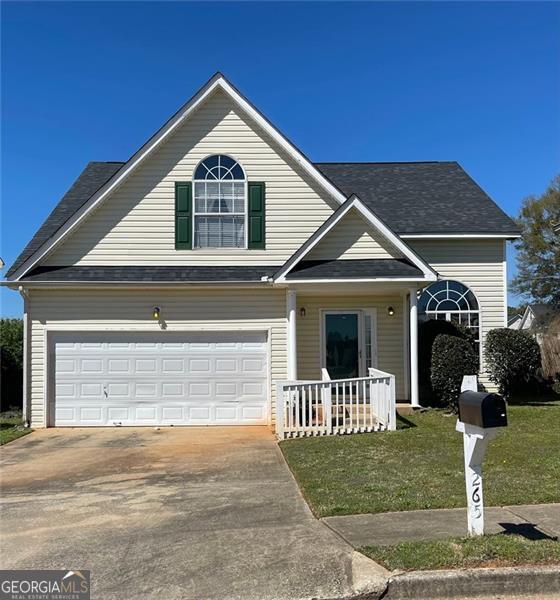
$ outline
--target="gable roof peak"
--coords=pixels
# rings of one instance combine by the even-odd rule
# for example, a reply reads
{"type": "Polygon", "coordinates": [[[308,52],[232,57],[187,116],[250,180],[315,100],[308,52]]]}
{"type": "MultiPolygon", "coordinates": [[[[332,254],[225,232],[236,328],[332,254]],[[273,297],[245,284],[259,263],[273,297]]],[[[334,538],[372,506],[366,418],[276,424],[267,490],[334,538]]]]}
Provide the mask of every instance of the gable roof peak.
{"type": "Polygon", "coordinates": [[[318,244],[322,238],[338,224],[350,210],[356,209],[371,227],[375,229],[422,273],[423,279],[431,281],[437,280],[437,273],[381,219],[377,216],[375,212],[353,192],[330,216],[283,265],[276,273],[274,278],[277,283],[284,283],[288,274],[318,244]]]}
{"type": "Polygon", "coordinates": [[[66,214],[66,218],[50,231],[50,227],[45,229],[46,221],[7,272],[7,277],[17,280],[34,266],[77,226],[92,209],[105,201],[116,186],[121,184],[132,172],[166,140],[173,131],[187,120],[197,107],[201,105],[218,86],[263,130],[330,196],[342,205],[346,197],[340,190],[241,93],[232,85],[222,73],[218,71],[155,133],[123,164],[119,164],[112,176],[70,215],[66,214]]]}

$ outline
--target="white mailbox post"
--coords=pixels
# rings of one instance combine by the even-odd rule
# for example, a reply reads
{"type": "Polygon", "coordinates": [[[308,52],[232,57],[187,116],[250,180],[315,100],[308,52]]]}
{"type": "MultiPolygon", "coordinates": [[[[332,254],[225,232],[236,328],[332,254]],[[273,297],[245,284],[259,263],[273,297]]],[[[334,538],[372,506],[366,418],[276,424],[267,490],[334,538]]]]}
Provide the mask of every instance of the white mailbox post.
{"type": "MultiPolygon", "coordinates": [[[[482,463],[489,442],[495,438],[500,428],[506,424],[505,405],[502,399],[493,395],[477,394],[479,396],[498,398],[503,405],[503,409],[498,401],[497,409],[499,417],[497,421],[501,425],[497,427],[489,427],[461,421],[461,399],[459,405],[460,417],[456,425],[456,431],[463,433],[464,451],[464,462],[467,498],[468,532],[469,536],[484,535],[484,514],[482,476],[482,463]]],[[[464,377],[461,392],[469,391],[476,392],[477,387],[476,376],[464,377]]],[[[482,415],[482,424],[484,424],[484,416],[482,415]]],[[[483,409],[481,401],[481,414],[483,409]]]]}

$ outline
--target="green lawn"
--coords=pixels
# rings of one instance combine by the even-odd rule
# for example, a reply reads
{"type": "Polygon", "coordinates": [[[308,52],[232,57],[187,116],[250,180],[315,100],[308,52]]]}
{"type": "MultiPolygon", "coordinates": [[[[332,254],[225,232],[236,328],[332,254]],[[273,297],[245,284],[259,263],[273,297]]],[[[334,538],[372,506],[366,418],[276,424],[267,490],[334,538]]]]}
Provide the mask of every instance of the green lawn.
{"type": "MultiPolygon", "coordinates": [[[[455,431],[456,416],[447,416],[441,411],[431,410],[400,419],[398,431],[287,440],[281,443],[281,449],[314,513],[319,517],[335,515],[437,508],[463,507],[466,503],[464,481],[462,435],[455,431]]],[[[554,502],[560,501],[560,449],[560,402],[544,402],[526,406],[508,406],[509,424],[489,446],[484,465],[484,484],[485,504],[489,506],[554,502]]]]}
{"type": "Polygon", "coordinates": [[[4,413],[0,413],[0,445],[5,444],[25,435],[32,432],[33,430],[29,428],[24,428],[21,413],[12,411],[4,413]]]}
{"type": "Polygon", "coordinates": [[[390,570],[414,570],[495,566],[513,566],[523,564],[555,564],[560,562],[560,542],[549,539],[530,540],[520,535],[497,534],[471,538],[452,538],[444,540],[427,540],[401,543],[393,546],[369,546],[359,550],[390,570]]]}

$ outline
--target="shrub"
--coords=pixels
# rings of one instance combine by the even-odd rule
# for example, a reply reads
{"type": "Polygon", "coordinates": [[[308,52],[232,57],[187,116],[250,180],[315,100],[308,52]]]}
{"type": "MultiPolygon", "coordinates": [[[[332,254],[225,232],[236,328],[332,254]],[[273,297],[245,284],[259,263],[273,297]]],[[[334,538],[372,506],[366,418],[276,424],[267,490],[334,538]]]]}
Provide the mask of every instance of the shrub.
{"type": "Polygon", "coordinates": [[[500,393],[509,398],[517,387],[521,387],[534,379],[541,366],[541,357],[539,345],[533,337],[527,332],[504,328],[491,330],[486,337],[485,352],[485,362],[489,378],[498,386],[500,393]]]}
{"type": "Polygon", "coordinates": [[[23,323],[22,319],[0,319],[0,351],[1,375],[0,398],[0,410],[7,410],[11,407],[22,407],[23,355],[23,323]]]}
{"type": "Polygon", "coordinates": [[[556,381],[560,381],[560,315],[553,318],[548,327],[542,335],[540,347],[542,356],[542,368],[544,377],[556,381]]]}
{"type": "Polygon", "coordinates": [[[438,398],[441,405],[456,410],[463,376],[477,374],[478,370],[478,357],[471,343],[466,339],[441,333],[435,338],[432,349],[431,379],[432,387],[438,398]]]}
{"type": "Polygon", "coordinates": [[[433,403],[435,393],[432,387],[431,381],[432,349],[434,341],[438,335],[444,334],[468,340],[475,349],[475,341],[471,331],[466,327],[454,322],[443,320],[429,319],[419,324],[418,331],[418,364],[419,382],[420,400],[423,405],[429,405],[433,403]]]}

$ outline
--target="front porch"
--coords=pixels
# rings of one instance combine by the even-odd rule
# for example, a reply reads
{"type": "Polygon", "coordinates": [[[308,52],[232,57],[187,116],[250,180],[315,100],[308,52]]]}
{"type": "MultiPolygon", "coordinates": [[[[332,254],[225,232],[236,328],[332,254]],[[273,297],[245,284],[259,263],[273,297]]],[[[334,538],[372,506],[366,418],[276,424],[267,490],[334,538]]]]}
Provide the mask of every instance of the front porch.
{"type": "Polygon", "coordinates": [[[418,407],[417,324],[417,287],[409,282],[357,282],[344,284],[316,284],[312,286],[290,286],[286,291],[288,380],[276,384],[276,428],[280,438],[304,435],[324,435],[384,430],[396,428],[396,403],[405,403],[411,407],[418,407]]]}
{"type": "Polygon", "coordinates": [[[370,369],[367,377],[330,380],[327,369],[323,369],[323,381],[278,382],[276,393],[277,402],[276,433],[280,439],[310,435],[331,435],[367,432],[396,429],[395,376],[375,369],[370,369]]]}

